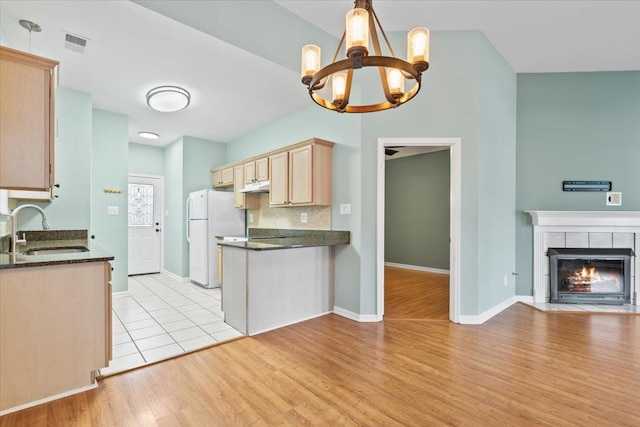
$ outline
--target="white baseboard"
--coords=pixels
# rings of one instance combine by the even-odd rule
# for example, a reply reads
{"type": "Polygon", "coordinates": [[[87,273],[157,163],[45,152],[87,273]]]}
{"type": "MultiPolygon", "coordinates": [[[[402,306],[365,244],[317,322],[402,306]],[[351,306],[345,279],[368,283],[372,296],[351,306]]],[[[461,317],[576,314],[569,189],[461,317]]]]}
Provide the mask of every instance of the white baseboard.
{"type": "Polygon", "coordinates": [[[521,302],[531,304],[535,303],[534,302],[534,297],[532,296],[527,296],[517,295],[511,298],[514,298],[516,302],[521,302]]]}
{"type": "MultiPolygon", "coordinates": [[[[489,309],[478,315],[459,315],[459,324],[473,324],[478,325],[483,323],[487,321],[496,315],[508,308],[515,303],[521,301],[521,298],[529,298],[522,296],[514,296],[506,300],[489,309]]],[[[530,297],[531,299],[534,297],[530,297]]]]}
{"type": "Polygon", "coordinates": [[[383,265],[387,266],[406,269],[436,273],[441,274],[450,274],[449,270],[428,267],[409,265],[396,263],[386,262],[383,265]]]}
{"type": "Polygon", "coordinates": [[[249,336],[254,336],[277,329],[281,328],[302,322],[309,320],[326,315],[332,313],[328,311],[329,312],[325,312],[307,317],[291,322],[285,324],[272,327],[252,333],[251,335],[247,334],[249,336]]]}
{"type": "Polygon", "coordinates": [[[118,292],[113,292],[112,294],[112,298],[117,298],[126,297],[130,296],[130,295],[129,291],[120,291],[118,292]]]}
{"type": "Polygon", "coordinates": [[[359,322],[376,322],[381,321],[376,314],[368,314],[364,315],[358,314],[337,306],[334,306],[333,311],[334,314],[359,322]]]}
{"type": "Polygon", "coordinates": [[[162,274],[164,274],[176,280],[183,282],[188,282],[189,280],[189,278],[188,277],[184,277],[178,276],[178,275],[167,270],[162,270],[162,274]]]}
{"type": "Polygon", "coordinates": [[[88,386],[83,387],[71,390],[58,394],[34,401],[14,407],[6,409],[0,412],[0,416],[15,412],[35,406],[56,400],[76,394],[97,388],[99,384],[94,379],[94,383],[88,386]]]}

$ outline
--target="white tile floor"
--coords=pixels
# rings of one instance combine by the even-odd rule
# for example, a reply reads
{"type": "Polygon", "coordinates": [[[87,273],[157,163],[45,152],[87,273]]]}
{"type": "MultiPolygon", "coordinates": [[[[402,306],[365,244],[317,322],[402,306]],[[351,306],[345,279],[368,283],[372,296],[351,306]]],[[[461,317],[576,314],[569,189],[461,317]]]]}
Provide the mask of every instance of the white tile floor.
{"type": "Polygon", "coordinates": [[[100,375],[109,375],[146,364],[164,359],[241,336],[243,335],[224,322],[221,307],[221,296],[220,289],[205,289],[189,282],[182,282],[164,274],[129,276],[128,288],[129,296],[114,296],[113,301],[113,358],[109,367],[100,370],[100,375]]]}

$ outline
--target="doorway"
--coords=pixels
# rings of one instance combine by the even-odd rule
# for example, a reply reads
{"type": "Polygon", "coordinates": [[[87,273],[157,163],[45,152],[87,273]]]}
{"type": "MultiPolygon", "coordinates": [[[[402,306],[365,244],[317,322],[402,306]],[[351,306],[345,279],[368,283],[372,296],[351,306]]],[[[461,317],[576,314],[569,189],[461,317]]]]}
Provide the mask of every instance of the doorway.
{"type": "Polygon", "coordinates": [[[163,209],[163,176],[137,175],[130,174],[128,180],[128,275],[136,275],[162,272],[162,232],[161,221],[163,209]]]}
{"type": "Polygon", "coordinates": [[[385,260],[384,256],[385,240],[385,149],[395,146],[412,147],[439,147],[450,150],[450,174],[449,227],[450,235],[449,264],[449,320],[459,323],[460,290],[460,233],[461,213],[460,209],[461,191],[461,138],[379,138],[378,143],[378,156],[377,173],[378,179],[377,232],[377,317],[379,321],[383,320],[385,296],[385,260]]]}

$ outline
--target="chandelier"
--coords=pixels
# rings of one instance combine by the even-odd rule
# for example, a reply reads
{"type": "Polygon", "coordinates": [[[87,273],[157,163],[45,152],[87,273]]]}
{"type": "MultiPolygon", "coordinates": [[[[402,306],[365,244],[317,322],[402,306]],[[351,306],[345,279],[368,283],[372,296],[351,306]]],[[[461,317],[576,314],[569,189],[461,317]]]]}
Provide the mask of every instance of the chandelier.
{"type": "Polygon", "coordinates": [[[302,83],[307,86],[311,97],[318,105],[333,111],[352,113],[366,113],[394,108],[412,99],[420,90],[422,73],[429,68],[429,30],[425,28],[415,28],[408,33],[407,42],[407,61],[396,57],[372,5],[372,0],[355,0],[355,6],[346,16],[346,28],[330,64],[321,69],[321,49],[315,45],[307,45],[303,47],[301,65],[302,83]],[[350,105],[350,94],[354,71],[364,67],[377,67],[385,99],[378,103],[367,105],[350,105]],[[382,56],[376,28],[376,23],[385,41],[391,56],[382,56]],[[318,93],[331,78],[331,100],[326,99],[318,93]],[[347,59],[336,61],[339,51],[344,43],[347,59]],[[415,80],[414,86],[410,90],[405,92],[405,80],[415,80]],[[369,55],[369,37],[371,37],[374,55],[369,55]]]}

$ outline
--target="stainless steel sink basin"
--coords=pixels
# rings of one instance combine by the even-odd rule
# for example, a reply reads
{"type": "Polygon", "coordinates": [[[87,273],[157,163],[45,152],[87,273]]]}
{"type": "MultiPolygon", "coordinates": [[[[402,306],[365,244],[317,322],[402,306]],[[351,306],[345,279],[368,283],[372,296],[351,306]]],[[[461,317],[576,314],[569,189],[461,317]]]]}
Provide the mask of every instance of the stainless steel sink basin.
{"type": "Polygon", "coordinates": [[[43,248],[36,248],[30,249],[24,252],[25,255],[43,255],[66,254],[79,253],[88,251],[88,248],[80,246],[73,246],[75,247],[43,248]]]}

